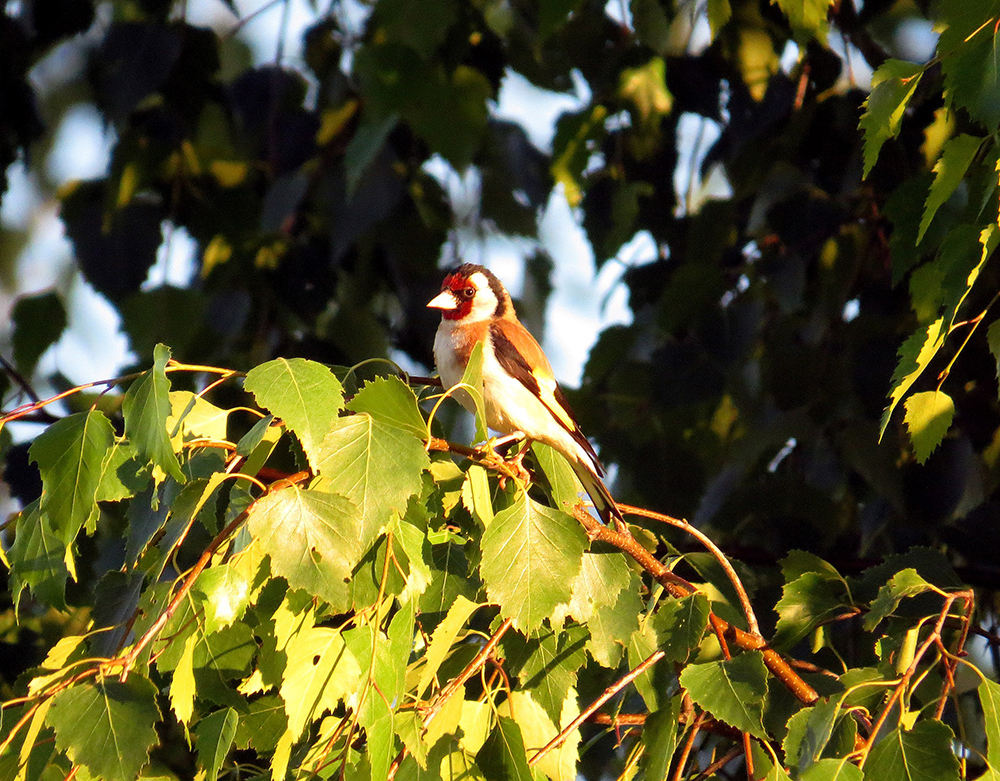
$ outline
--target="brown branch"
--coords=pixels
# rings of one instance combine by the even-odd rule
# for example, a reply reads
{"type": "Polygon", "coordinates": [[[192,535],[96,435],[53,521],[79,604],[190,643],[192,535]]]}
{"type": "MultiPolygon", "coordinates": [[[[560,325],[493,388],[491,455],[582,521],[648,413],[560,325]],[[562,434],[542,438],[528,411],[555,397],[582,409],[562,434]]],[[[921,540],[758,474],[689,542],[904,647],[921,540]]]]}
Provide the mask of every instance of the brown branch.
{"type": "Polygon", "coordinates": [[[568,736],[594,713],[608,700],[654,664],[665,656],[663,650],[657,650],[631,671],[605,690],[590,706],[584,710],[534,755],[528,762],[529,766],[533,766],[552,750],[562,744],[568,736]]]}
{"type": "Polygon", "coordinates": [[[484,665],[500,640],[512,624],[512,619],[507,618],[498,628],[479,652],[457,677],[450,681],[429,704],[423,712],[423,721],[425,729],[441,709],[446,701],[470,678],[484,665]]]}
{"type": "MultiPolygon", "coordinates": [[[[658,581],[673,597],[680,598],[696,593],[694,586],[673,573],[632,537],[605,527],[582,509],[576,509],[574,514],[584,527],[591,538],[611,544],[629,555],[658,581]]],[[[762,653],[765,664],[772,674],[803,704],[810,705],[816,702],[819,698],[815,690],[805,682],[779,654],[768,646],[763,637],[745,631],[710,613],[710,619],[728,640],[744,650],[756,650],[762,653]]]]}
{"type": "Polygon", "coordinates": [[[685,520],[630,505],[618,504],[619,509],[625,513],[659,521],[675,527],[694,537],[708,550],[724,570],[735,590],[739,599],[751,633],[760,635],[759,626],[748,596],[740,579],[728,558],[708,536],[685,520]]]}
{"type": "MultiPolygon", "coordinates": [[[[188,574],[183,583],[168,605],[153,624],[136,644],[129,653],[122,657],[110,660],[105,664],[106,668],[121,665],[120,679],[124,682],[127,678],[129,671],[144,648],[153,641],[173,615],[217,550],[246,519],[253,504],[230,522],[211,542],[188,574]]],[[[270,487],[271,491],[291,486],[307,477],[309,473],[299,473],[286,480],[274,484],[270,487]]]]}

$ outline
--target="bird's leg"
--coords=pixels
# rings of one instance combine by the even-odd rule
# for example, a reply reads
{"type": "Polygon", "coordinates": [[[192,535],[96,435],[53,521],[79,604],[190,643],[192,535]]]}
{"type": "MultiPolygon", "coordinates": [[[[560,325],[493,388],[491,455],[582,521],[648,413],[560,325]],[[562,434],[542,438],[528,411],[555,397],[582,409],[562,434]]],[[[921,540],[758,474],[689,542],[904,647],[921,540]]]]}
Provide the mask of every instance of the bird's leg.
{"type": "MultiPolygon", "coordinates": [[[[481,453],[494,456],[502,460],[507,467],[522,481],[527,482],[530,478],[530,473],[523,467],[522,462],[527,450],[527,438],[523,432],[515,431],[508,435],[498,438],[491,438],[485,443],[475,449],[481,453]],[[505,458],[500,449],[520,440],[524,440],[525,444],[513,458],[505,458]]],[[[504,476],[500,475],[502,488],[504,476]]]]}

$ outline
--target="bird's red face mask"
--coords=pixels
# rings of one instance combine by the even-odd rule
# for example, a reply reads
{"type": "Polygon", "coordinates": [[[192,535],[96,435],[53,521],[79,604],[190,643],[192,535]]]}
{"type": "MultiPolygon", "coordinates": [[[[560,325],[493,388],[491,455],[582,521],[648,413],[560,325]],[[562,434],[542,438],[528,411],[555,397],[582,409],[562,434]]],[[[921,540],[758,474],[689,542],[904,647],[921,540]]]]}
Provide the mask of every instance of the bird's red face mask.
{"type": "Polygon", "coordinates": [[[466,317],[471,311],[476,292],[476,288],[472,284],[469,279],[456,273],[446,276],[443,282],[441,292],[426,305],[430,308],[439,308],[445,320],[460,320],[466,317]]]}

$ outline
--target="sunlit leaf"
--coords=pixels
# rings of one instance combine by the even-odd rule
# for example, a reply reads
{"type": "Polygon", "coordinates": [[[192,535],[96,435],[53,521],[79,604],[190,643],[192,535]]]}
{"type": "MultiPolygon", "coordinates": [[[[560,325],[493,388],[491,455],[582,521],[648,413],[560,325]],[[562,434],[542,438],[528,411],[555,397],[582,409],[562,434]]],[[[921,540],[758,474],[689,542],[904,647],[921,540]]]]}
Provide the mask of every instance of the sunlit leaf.
{"type": "Polygon", "coordinates": [[[51,523],[51,530],[59,535],[65,547],[72,543],[83,526],[96,510],[96,499],[102,476],[104,459],[113,443],[114,432],[110,422],[104,414],[98,411],[71,415],[55,422],[36,438],[29,450],[30,458],[37,463],[42,476],[43,490],[40,507],[51,523]]]}
{"type": "Polygon", "coordinates": [[[540,505],[521,491],[511,506],[497,514],[482,538],[483,561],[481,571],[490,599],[499,604],[502,615],[513,619],[515,627],[526,630],[539,626],[544,618],[549,617],[557,605],[568,602],[572,595],[572,583],[579,571],[587,537],[577,522],[566,514],[540,505]]]}
{"type": "Polygon", "coordinates": [[[917,244],[922,240],[930,224],[941,205],[945,203],[959,185],[983,142],[983,138],[961,134],[946,142],[941,155],[934,167],[935,178],[929,193],[917,235],[917,244]]]}
{"type": "Polygon", "coordinates": [[[210,714],[201,720],[195,728],[197,750],[200,764],[205,771],[207,778],[213,779],[217,777],[233,743],[236,734],[238,718],[236,711],[231,708],[226,708],[210,714]]]}
{"type": "Polygon", "coordinates": [[[767,694],[767,675],[761,654],[757,652],[745,652],[730,660],[688,665],[680,675],[680,685],[687,690],[693,701],[716,718],[744,732],[766,739],[762,721],[764,700],[767,694]]]}
{"type": "Polygon", "coordinates": [[[333,425],[343,405],[343,390],[340,382],[329,369],[318,363],[298,358],[290,359],[279,358],[256,367],[246,375],[244,388],[253,394],[258,404],[283,421],[299,440],[311,466],[317,470],[320,457],[320,448],[324,438],[333,425]]]}
{"type": "Polygon", "coordinates": [[[356,506],[341,496],[292,486],[267,495],[255,504],[248,519],[248,526],[261,550],[270,556],[272,573],[286,578],[291,588],[300,588],[327,601],[337,609],[346,609],[350,603],[348,580],[363,552],[358,536],[360,519],[356,506]]]}
{"type": "Polygon", "coordinates": [[[943,439],[951,424],[955,411],[954,403],[950,396],[942,391],[930,391],[913,394],[904,403],[906,412],[904,420],[910,434],[916,458],[919,463],[925,463],[927,459],[943,439]]]}
{"type": "Polygon", "coordinates": [[[871,604],[871,608],[864,620],[865,631],[871,631],[885,618],[892,614],[903,598],[911,597],[934,589],[914,568],[907,568],[898,572],[880,589],[877,597],[871,604]]]}
{"type": "Polygon", "coordinates": [[[517,722],[509,718],[499,717],[495,726],[476,756],[476,763],[488,781],[534,781],[528,764],[522,734],[517,722]]]}
{"type": "Polygon", "coordinates": [[[154,350],[154,366],[133,383],[127,392],[123,404],[126,435],[142,457],[182,484],[186,480],[170,441],[168,422],[171,410],[169,397],[170,383],[165,371],[166,364],[170,357],[170,350],[159,343],[154,350]]]}
{"type": "Polygon", "coordinates": [[[422,442],[413,432],[379,420],[366,413],[359,413],[341,419],[336,427],[328,433],[318,451],[316,466],[328,489],[350,499],[360,513],[360,524],[352,531],[364,552],[394,517],[402,515],[410,498],[422,489],[421,473],[429,466],[430,461],[422,442]]]}
{"type": "Polygon", "coordinates": [[[885,141],[897,136],[907,104],[915,91],[923,72],[922,66],[898,60],[889,59],[879,67],[872,77],[872,90],[864,104],[865,110],[859,123],[859,129],[864,132],[864,177],[868,175],[878,158],[880,150],[885,141]]]}

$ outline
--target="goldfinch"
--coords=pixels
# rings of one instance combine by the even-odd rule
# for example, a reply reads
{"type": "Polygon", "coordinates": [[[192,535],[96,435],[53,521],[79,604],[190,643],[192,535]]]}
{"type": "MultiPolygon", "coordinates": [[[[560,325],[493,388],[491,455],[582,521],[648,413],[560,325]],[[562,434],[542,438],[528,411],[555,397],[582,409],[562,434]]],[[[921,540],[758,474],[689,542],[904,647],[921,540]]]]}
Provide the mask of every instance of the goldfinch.
{"type": "MultiPolygon", "coordinates": [[[[465,264],[445,277],[440,293],[426,305],[442,311],[442,319],[433,342],[435,360],[444,388],[451,388],[461,381],[474,346],[479,342],[484,344],[482,376],[487,426],[500,434],[542,442],[556,449],[568,460],[590,497],[601,519],[607,524],[613,517],[617,526],[624,529],[624,520],[602,479],[604,471],[592,446],[582,432],[539,344],[519,321],[514,311],[510,296],[496,276],[481,265],[465,264]]],[[[467,393],[459,393],[455,397],[475,415],[474,403],[467,393]]]]}

